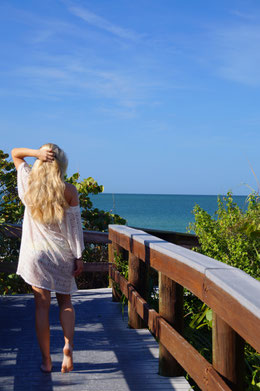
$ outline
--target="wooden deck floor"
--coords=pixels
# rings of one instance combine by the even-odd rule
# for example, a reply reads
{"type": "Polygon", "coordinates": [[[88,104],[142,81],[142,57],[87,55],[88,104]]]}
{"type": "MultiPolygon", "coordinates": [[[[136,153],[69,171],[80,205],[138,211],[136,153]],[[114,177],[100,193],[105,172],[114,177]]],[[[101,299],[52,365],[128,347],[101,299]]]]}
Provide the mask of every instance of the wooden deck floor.
{"type": "Polygon", "coordinates": [[[52,374],[44,374],[40,372],[39,367],[41,359],[34,331],[34,303],[32,295],[21,295],[0,297],[0,319],[0,391],[7,391],[84,391],[146,391],[169,390],[186,391],[191,389],[188,383],[183,377],[173,378],[165,378],[158,375],[158,345],[148,330],[135,330],[127,328],[127,311],[123,320],[120,304],[111,302],[111,289],[103,289],[80,291],[73,295],[73,301],[76,313],[75,345],[74,354],[74,371],[68,374],[61,374],[60,369],[62,354],[63,339],[58,317],[58,310],[56,300],[53,295],[50,314],[51,330],[51,353],[54,366],[52,374]]]}

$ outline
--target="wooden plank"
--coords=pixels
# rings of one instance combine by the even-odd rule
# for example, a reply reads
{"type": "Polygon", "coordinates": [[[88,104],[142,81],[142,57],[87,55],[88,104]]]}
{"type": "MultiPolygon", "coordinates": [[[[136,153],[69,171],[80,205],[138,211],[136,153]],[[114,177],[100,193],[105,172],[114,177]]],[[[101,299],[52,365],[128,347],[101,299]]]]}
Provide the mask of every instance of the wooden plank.
{"type": "MultiPolygon", "coordinates": [[[[84,242],[86,243],[105,244],[110,243],[109,239],[108,238],[108,232],[90,231],[84,230],[83,232],[84,242]]],[[[5,236],[9,238],[20,238],[21,236],[22,230],[22,226],[18,224],[12,224],[6,223],[8,224],[1,224],[0,227],[0,232],[5,236]]]]}
{"type": "MultiPolygon", "coordinates": [[[[109,263],[107,262],[85,262],[84,265],[84,272],[108,272],[109,268],[109,263]]],[[[18,262],[14,262],[2,261],[4,262],[0,262],[0,272],[10,273],[15,273],[17,269],[18,262]]]]}
{"type": "Polygon", "coordinates": [[[0,224],[0,233],[6,237],[9,238],[14,238],[16,239],[21,237],[22,229],[22,225],[12,224],[6,223],[8,224],[0,224]]]}
{"type": "Polygon", "coordinates": [[[84,272],[108,272],[109,268],[109,263],[107,262],[84,262],[84,272]]]}
{"type": "MultiPolygon", "coordinates": [[[[133,285],[138,292],[142,297],[146,298],[147,294],[148,286],[148,275],[147,271],[146,266],[140,259],[136,257],[129,251],[128,266],[129,266],[128,271],[128,280],[131,285],[133,285]]],[[[147,327],[145,323],[135,310],[130,301],[128,303],[128,323],[131,328],[139,329],[147,327]]]]}
{"type": "Polygon", "coordinates": [[[252,278],[245,273],[235,268],[224,273],[219,270],[211,270],[207,271],[204,283],[204,291],[203,300],[227,323],[244,339],[260,353],[260,282],[252,278]]]}
{"type": "MultiPolygon", "coordinates": [[[[161,273],[159,271],[159,312],[160,316],[168,322],[172,327],[181,334],[183,333],[183,287],[173,281],[161,273]]],[[[159,374],[165,376],[178,376],[183,375],[183,370],[179,364],[166,348],[160,341],[159,344],[159,374]]]]}
{"type": "Polygon", "coordinates": [[[91,231],[83,230],[84,243],[86,244],[88,243],[99,244],[97,243],[104,244],[110,243],[109,239],[108,238],[108,233],[106,232],[91,231]]]}
{"type": "MultiPolygon", "coordinates": [[[[200,255],[186,249],[179,250],[180,248],[174,244],[168,243],[163,240],[136,230],[130,235],[126,228],[124,229],[120,227],[121,235],[116,231],[117,227],[111,226],[109,229],[109,239],[130,251],[137,257],[156,270],[162,273],[181,285],[188,289],[202,300],[203,296],[203,284],[205,276],[204,272],[210,265],[208,259],[198,262],[196,256],[196,269],[190,265],[190,259],[185,263],[183,263],[184,256],[181,252],[182,259],[177,259],[174,250],[182,251],[198,255],[200,255]],[[166,246],[167,253],[163,253],[153,247],[157,245],[161,245],[160,251],[166,246]]],[[[216,266],[215,262],[218,262],[214,260],[213,266],[216,266]]],[[[191,254],[187,255],[191,258],[191,254]]]]}
{"type": "Polygon", "coordinates": [[[230,387],[229,387],[209,362],[202,356],[171,326],[154,310],[149,308],[148,304],[119,272],[111,264],[111,275],[120,286],[120,288],[126,296],[130,302],[132,302],[137,312],[148,324],[148,326],[151,331],[175,358],[179,363],[189,374],[203,391],[231,391],[230,387]]]}
{"type": "Polygon", "coordinates": [[[7,273],[9,274],[16,273],[18,262],[11,262],[7,261],[4,261],[0,262],[0,272],[3,273],[7,273]]]}
{"type": "Polygon", "coordinates": [[[237,269],[216,260],[164,241],[138,230],[134,230],[124,226],[111,225],[109,228],[109,238],[121,243],[127,249],[131,248],[132,253],[155,269],[161,272],[176,282],[190,290],[192,292],[209,306],[227,323],[253,347],[260,352],[260,282],[254,279],[245,273],[237,269]]]}
{"type": "Polygon", "coordinates": [[[39,369],[41,362],[37,341],[34,335],[34,328],[30,327],[34,310],[34,300],[31,294],[0,297],[1,313],[0,332],[1,338],[0,361],[0,376],[1,380],[0,387],[1,391],[25,391],[29,390],[48,391],[140,391],[190,391],[191,389],[185,377],[167,378],[158,375],[157,367],[158,361],[158,344],[147,329],[135,330],[127,327],[127,313],[122,319],[121,306],[111,302],[111,289],[103,288],[101,289],[81,290],[73,294],[72,299],[76,309],[77,319],[75,326],[74,370],[65,376],[58,370],[63,359],[62,355],[58,304],[52,293],[52,310],[50,314],[51,342],[51,354],[55,367],[51,375],[43,375],[39,369]]]}
{"type": "Polygon", "coordinates": [[[132,227],[132,226],[129,228],[137,229],[145,232],[162,239],[172,243],[192,249],[194,247],[198,247],[199,243],[198,239],[195,234],[183,233],[177,232],[164,230],[150,229],[138,227],[132,227]]]}
{"type": "Polygon", "coordinates": [[[213,348],[213,366],[222,376],[233,391],[244,391],[245,387],[244,380],[244,340],[225,322],[220,318],[217,314],[213,313],[213,326],[212,330],[213,348]]]}
{"type": "MultiPolygon", "coordinates": [[[[110,263],[115,265],[116,263],[116,257],[123,257],[124,253],[124,249],[122,247],[115,243],[111,243],[110,245],[109,243],[109,253],[108,251],[109,257],[109,261],[110,263]]],[[[120,292],[118,292],[117,288],[113,282],[111,281],[110,270],[109,268],[109,273],[110,287],[112,287],[112,295],[113,301],[118,302],[121,300],[121,296],[120,292]]]]}

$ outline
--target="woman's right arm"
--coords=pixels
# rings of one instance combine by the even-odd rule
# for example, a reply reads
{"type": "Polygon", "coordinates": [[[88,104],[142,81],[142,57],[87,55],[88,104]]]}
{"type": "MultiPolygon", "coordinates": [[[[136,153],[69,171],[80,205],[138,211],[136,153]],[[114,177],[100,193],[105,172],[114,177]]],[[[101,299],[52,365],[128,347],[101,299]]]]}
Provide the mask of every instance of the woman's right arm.
{"type": "Polygon", "coordinates": [[[34,157],[43,161],[50,162],[54,160],[54,154],[52,150],[50,149],[39,149],[19,148],[15,148],[13,149],[12,149],[11,153],[16,169],[18,169],[19,165],[24,162],[25,162],[24,158],[27,157],[34,157]]]}

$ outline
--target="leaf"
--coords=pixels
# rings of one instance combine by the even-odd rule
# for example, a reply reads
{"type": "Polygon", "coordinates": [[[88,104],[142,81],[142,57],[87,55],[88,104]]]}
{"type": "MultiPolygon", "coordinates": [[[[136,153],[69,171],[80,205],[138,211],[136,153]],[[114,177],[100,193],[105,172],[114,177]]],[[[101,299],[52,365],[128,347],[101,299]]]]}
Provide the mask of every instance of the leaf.
{"type": "Polygon", "coordinates": [[[212,318],[213,316],[212,311],[209,307],[208,310],[206,314],[206,319],[210,322],[212,322],[212,318]]]}

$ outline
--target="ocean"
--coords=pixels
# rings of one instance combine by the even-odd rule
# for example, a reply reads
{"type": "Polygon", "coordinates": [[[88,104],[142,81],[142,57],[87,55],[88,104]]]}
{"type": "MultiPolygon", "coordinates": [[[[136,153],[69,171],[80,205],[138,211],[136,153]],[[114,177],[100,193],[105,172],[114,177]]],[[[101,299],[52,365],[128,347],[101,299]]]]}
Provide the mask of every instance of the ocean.
{"type": "MultiPolygon", "coordinates": [[[[217,200],[218,196],[214,195],[170,195],[148,194],[122,194],[102,193],[97,195],[91,195],[90,197],[94,207],[117,214],[126,219],[128,226],[140,228],[147,228],[180,232],[187,232],[187,228],[190,222],[194,222],[194,217],[192,213],[195,204],[199,205],[208,212],[212,217],[217,209],[217,200]]],[[[233,196],[234,201],[238,204],[240,208],[246,210],[246,196],[233,196]]]]}

